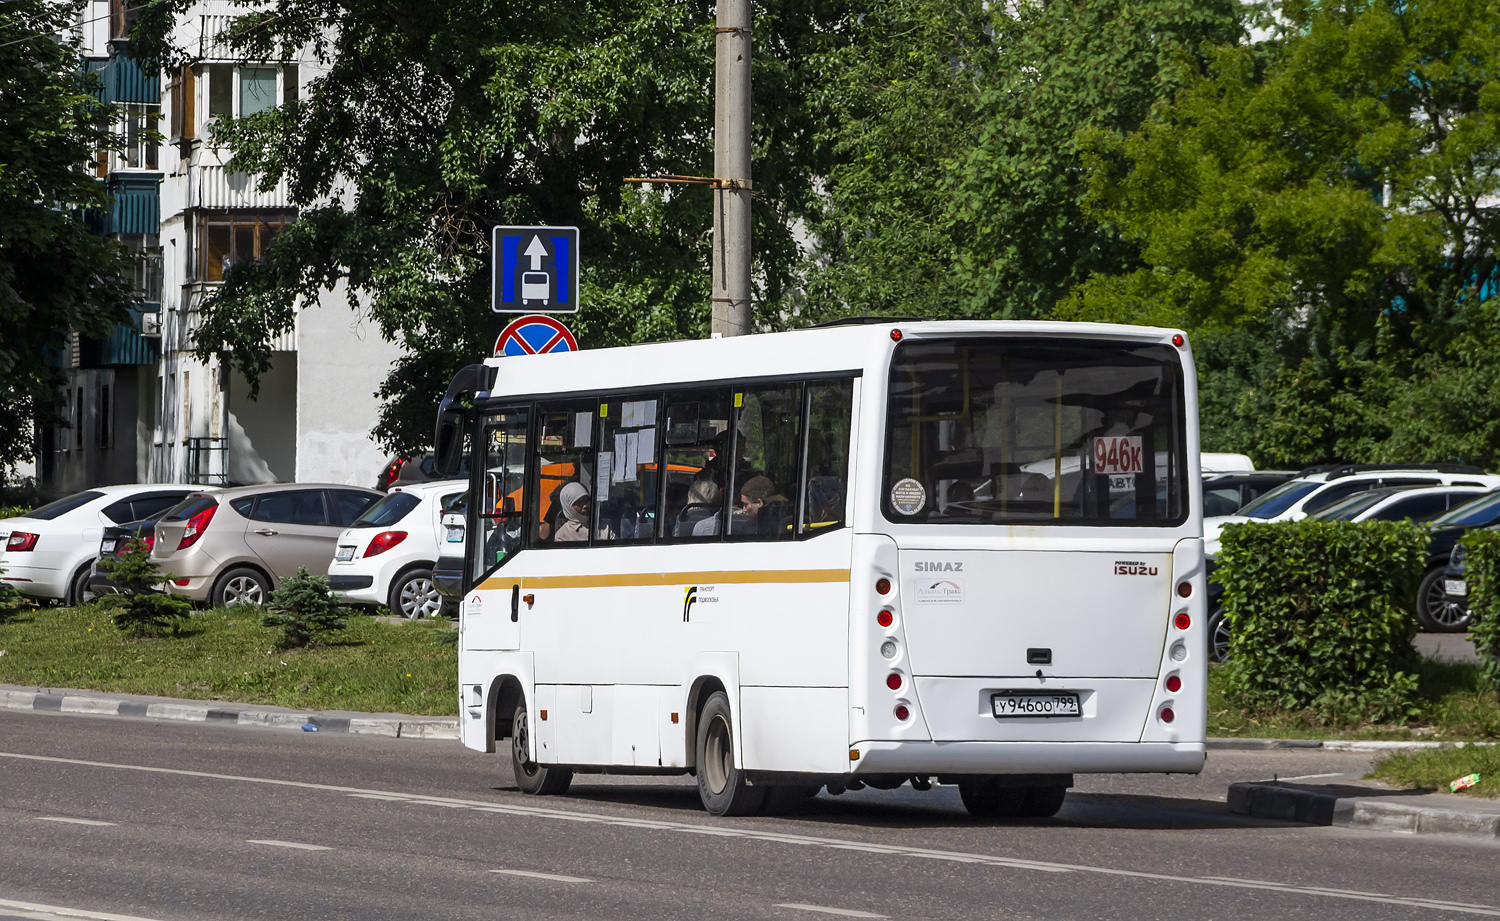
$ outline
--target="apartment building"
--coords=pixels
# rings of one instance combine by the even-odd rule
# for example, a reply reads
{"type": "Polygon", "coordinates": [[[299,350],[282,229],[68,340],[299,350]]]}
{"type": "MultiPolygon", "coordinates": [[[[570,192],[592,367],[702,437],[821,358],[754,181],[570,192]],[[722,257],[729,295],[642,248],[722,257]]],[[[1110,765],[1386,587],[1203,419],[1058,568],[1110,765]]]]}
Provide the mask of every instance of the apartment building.
{"type": "Polygon", "coordinates": [[[310,61],[243,61],[216,40],[236,9],[223,2],[197,3],[177,21],[177,42],[189,52],[190,63],[170,74],[146,75],[130,58],[126,39],[133,14],[123,0],[91,0],[82,16],[88,68],[102,72],[104,100],[118,105],[128,149],[99,165],[99,177],[113,198],[109,211],[91,217],[96,231],[116,237],[136,253],[136,322],[103,340],[76,339],[69,354],[58,357],[68,382],[64,405],[71,424],[43,432],[41,480],[58,491],[117,482],[257,483],[279,481],[371,483],[386,457],[369,435],[378,415],[377,389],[400,351],[366,318],[350,310],[343,290],[328,293],[319,307],[300,311],[295,328],[273,342],[273,360],[253,401],[246,381],[217,360],[202,363],[192,353],[202,305],[236,263],[261,258],[276,235],[297,216],[283,184],[263,193],[253,177],[228,168],[229,152],[214,144],[210,128],[217,119],[243,116],[296,99],[316,70],[310,61]]]}

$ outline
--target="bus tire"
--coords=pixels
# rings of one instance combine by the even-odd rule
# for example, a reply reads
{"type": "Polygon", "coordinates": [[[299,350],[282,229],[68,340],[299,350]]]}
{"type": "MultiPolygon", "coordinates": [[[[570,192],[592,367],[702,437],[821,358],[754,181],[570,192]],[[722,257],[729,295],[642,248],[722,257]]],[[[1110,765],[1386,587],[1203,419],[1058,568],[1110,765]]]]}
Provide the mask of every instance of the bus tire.
{"type": "Polygon", "coordinates": [[[573,772],[562,768],[544,766],[530,760],[529,745],[529,719],[524,701],[517,705],[513,718],[511,733],[511,744],[512,765],[516,783],[521,792],[534,795],[559,795],[565,793],[571,784],[573,772]]]}
{"type": "Polygon", "coordinates": [[[744,769],[734,764],[731,712],[727,695],[722,691],[715,691],[707,698],[697,722],[696,745],[696,778],[701,801],[708,812],[716,816],[741,816],[755,814],[762,807],[766,788],[749,786],[744,769]]]}
{"type": "Polygon", "coordinates": [[[1015,817],[1020,814],[1025,805],[1027,788],[1002,785],[995,776],[981,776],[961,780],[959,784],[960,797],[967,811],[975,818],[1015,817]]]}
{"type": "Polygon", "coordinates": [[[1068,788],[1062,785],[1037,785],[1025,788],[1025,795],[1019,815],[1028,818],[1048,818],[1056,815],[1063,805],[1068,788]]]}

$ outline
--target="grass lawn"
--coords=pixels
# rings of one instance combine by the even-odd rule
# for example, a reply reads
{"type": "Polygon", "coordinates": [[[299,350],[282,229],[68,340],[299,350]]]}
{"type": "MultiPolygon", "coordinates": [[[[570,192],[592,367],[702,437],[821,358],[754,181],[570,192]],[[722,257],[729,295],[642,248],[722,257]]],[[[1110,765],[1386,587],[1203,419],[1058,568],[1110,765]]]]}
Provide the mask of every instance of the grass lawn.
{"type": "Polygon", "coordinates": [[[1462,794],[1500,799],[1500,746],[1450,748],[1395,754],[1378,763],[1368,777],[1401,787],[1413,787],[1430,789],[1444,793],[1450,792],[1448,785],[1455,779],[1475,773],[1482,775],[1476,786],[1458,792],[1462,794]]]}
{"type": "Polygon", "coordinates": [[[1231,705],[1224,697],[1225,672],[1222,666],[1210,665],[1208,699],[1208,735],[1212,737],[1235,737],[1452,741],[1465,740],[1494,740],[1500,737],[1500,695],[1481,679],[1477,665],[1423,661],[1419,668],[1418,717],[1407,724],[1332,726],[1318,724],[1311,713],[1293,712],[1249,713],[1231,705]]]}
{"type": "Polygon", "coordinates": [[[365,615],[350,615],[347,629],[330,635],[325,646],[282,651],[274,648],[281,631],[259,626],[259,609],[217,609],[195,613],[180,635],[131,640],[111,625],[105,611],[87,607],[23,609],[0,626],[0,684],[68,688],[273,705],[302,709],[331,709],[450,716],[458,714],[457,645],[441,642],[441,631],[429,623],[388,624],[365,615]]]}

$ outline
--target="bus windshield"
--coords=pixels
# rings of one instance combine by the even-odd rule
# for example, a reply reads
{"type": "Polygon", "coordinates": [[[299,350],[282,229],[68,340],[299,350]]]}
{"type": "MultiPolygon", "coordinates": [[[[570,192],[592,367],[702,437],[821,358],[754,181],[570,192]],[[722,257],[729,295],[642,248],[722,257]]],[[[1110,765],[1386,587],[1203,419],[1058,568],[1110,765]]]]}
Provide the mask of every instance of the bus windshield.
{"type": "Polygon", "coordinates": [[[892,361],[887,416],[887,451],[882,507],[889,521],[904,523],[1117,525],[1122,526],[1169,526],[1184,523],[1188,516],[1184,385],[1180,354],[1164,345],[1054,338],[997,337],[910,341],[897,347],[892,361]]]}

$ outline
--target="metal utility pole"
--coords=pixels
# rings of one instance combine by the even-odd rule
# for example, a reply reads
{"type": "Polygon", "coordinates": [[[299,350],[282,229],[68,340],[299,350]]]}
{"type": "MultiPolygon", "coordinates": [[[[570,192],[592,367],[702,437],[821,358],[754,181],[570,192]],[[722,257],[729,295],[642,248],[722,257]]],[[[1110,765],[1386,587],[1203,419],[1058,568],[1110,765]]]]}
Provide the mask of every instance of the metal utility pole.
{"type": "Polygon", "coordinates": [[[751,282],[751,0],[718,0],[716,38],[714,199],[714,248],[712,274],[712,332],[726,337],[749,334],[752,314],[751,282]]]}

